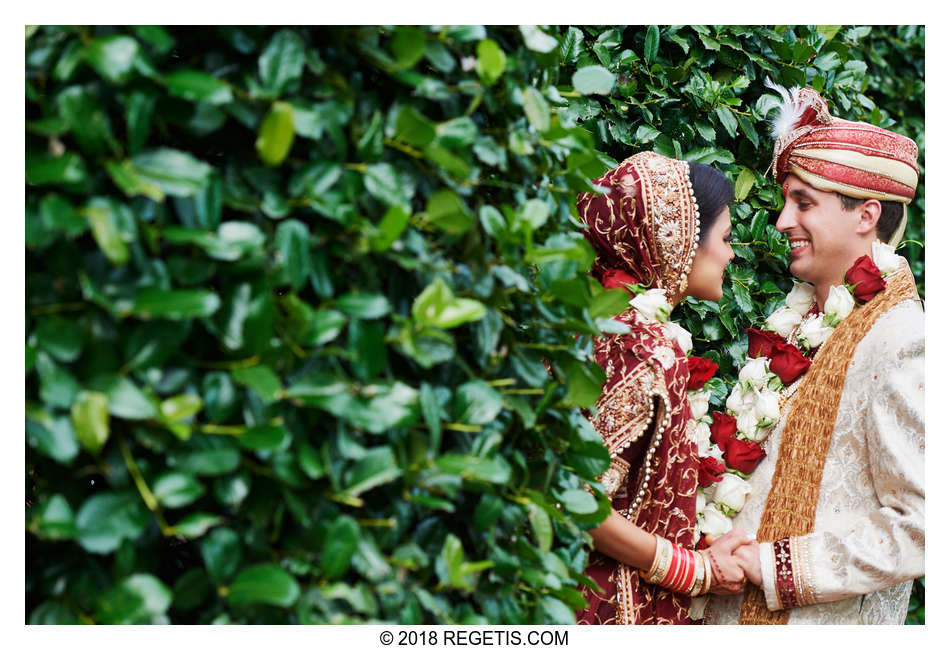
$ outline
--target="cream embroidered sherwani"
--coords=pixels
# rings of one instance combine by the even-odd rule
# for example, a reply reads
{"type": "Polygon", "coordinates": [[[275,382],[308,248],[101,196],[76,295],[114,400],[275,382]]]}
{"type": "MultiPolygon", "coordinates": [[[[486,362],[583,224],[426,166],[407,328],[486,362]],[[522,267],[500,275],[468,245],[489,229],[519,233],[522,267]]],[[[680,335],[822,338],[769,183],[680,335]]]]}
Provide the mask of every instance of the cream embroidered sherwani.
{"type": "MultiPolygon", "coordinates": [[[[857,346],[848,369],[821,482],[813,533],[792,537],[779,562],[791,562],[796,600],[804,605],[790,608],[789,624],[901,624],[905,618],[913,579],[924,573],[924,315],[919,301],[910,300],[899,303],[880,316],[857,346]]],[[[735,519],[734,525],[754,534],[758,529],[774,473],[783,431],[789,414],[784,408],[779,422],[764,446],[767,455],[749,479],[753,491],[749,502],[735,519]]],[[[732,596],[711,596],[706,609],[706,624],[737,624],[744,595],[732,596]]],[[[782,609],[776,582],[776,560],[773,543],[758,544],[766,600],[769,610],[782,609]]]]}

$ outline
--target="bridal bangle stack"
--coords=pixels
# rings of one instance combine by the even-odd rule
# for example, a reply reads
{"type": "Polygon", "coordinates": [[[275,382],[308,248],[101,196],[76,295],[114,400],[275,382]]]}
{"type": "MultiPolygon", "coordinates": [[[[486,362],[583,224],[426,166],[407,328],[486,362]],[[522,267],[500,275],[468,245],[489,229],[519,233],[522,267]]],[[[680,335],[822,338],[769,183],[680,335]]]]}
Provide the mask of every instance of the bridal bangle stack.
{"type": "Polygon", "coordinates": [[[712,581],[712,572],[706,553],[690,550],[655,534],[656,550],[650,569],[640,572],[641,577],[651,583],[678,593],[684,593],[695,596],[708,592],[712,581]]]}

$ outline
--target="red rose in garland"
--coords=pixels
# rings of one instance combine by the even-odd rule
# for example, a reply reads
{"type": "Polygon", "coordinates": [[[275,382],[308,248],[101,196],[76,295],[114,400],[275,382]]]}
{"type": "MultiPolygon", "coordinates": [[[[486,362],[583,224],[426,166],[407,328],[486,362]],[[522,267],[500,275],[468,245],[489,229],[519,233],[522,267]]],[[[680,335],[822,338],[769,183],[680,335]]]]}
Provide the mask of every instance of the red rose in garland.
{"type": "Polygon", "coordinates": [[[724,454],[726,463],[730,468],[735,469],[746,474],[751,473],[766,455],[764,451],[757,443],[747,440],[742,440],[735,438],[730,438],[727,443],[727,447],[724,454]]]}
{"type": "Polygon", "coordinates": [[[807,371],[812,362],[804,356],[795,346],[783,343],[775,344],[772,354],[772,358],[768,368],[779,377],[785,385],[789,385],[807,371]]]}
{"type": "Polygon", "coordinates": [[[880,271],[870,256],[865,255],[858,259],[845,275],[845,282],[849,285],[854,285],[853,294],[856,301],[860,303],[865,303],[887,287],[880,271]]]}
{"type": "Polygon", "coordinates": [[[710,427],[711,434],[710,440],[719,446],[721,450],[726,451],[728,440],[734,437],[737,431],[737,422],[735,418],[725,413],[719,412],[712,412],[713,423],[710,427]]]}
{"type": "Polygon", "coordinates": [[[713,376],[718,369],[718,364],[704,357],[690,356],[687,360],[688,368],[690,376],[687,385],[687,390],[698,390],[713,376]]]}
{"type": "Polygon", "coordinates": [[[625,285],[628,284],[636,285],[637,281],[625,271],[618,269],[609,269],[603,273],[602,280],[602,286],[607,290],[621,288],[629,290],[625,285]]]}
{"type": "Polygon", "coordinates": [[[700,459],[700,464],[699,469],[698,480],[700,487],[707,487],[716,482],[720,482],[722,479],[721,475],[725,472],[725,466],[721,463],[717,461],[712,457],[707,456],[700,459]]]}
{"type": "Polygon", "coordinates": [[[773,349],[776,344],[785,343],[785,339],[776,333],[768,332],[752,328],[745,328],[748,335],[748,356],[752,358],[763,356],[769,357],[772,353],[773,349]]]}

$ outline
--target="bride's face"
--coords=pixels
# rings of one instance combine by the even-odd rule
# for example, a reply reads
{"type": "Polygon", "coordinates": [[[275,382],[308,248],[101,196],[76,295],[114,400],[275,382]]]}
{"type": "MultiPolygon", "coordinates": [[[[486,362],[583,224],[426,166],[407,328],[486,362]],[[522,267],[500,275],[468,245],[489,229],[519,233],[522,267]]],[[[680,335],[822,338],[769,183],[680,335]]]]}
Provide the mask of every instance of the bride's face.
{"type": "Polygon", "coordinates": [[[702,300],[719,301],[723,294],[722,290],[725,268],[735,256],[731,246],[731,223],[728,205],[717,216],[712,226],[703,238],[698,249],[690,272],[685,295],[702,300]]]}

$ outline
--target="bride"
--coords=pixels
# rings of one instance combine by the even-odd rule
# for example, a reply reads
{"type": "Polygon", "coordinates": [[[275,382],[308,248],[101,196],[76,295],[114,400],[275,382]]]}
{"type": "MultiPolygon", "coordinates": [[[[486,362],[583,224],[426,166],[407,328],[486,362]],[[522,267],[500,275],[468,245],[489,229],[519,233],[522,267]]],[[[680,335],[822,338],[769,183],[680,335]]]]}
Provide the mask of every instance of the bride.
{"type": "Polygon", "coordinates": [[[731,227],[728,205],[733,196],[733,185],[715,168],[643,152],[631,157],[593,182],[608,189],[607,194],[581,194],[576,207],[596,255],[592,273],[607,288],[624,287],[637,293],[629,309],[615,318],[629,327],[629,333],[604,336],[595,341],[594,353],[607,376],[592,421],[611,455],[611,466],[600,479],[612,501],[612,513],[591,535],[595,543],[586,574],[603,590],[583,589],[589,605],[577,616],[581,624],[689,624],[690,597],[709,592],[728,594],[743,591],[745,578],[731,551],[751,541],[741,529],[734,529],[701,551],[696,551],[696,500],[700,466],[694,434],[696,423],[687,391],[701,387],[717,367],[711,362],[686,357],[692,347],[688,332],[669,320],[669,311],[688,295],[701,300],[721,300],[724,269],[734,256],[730,243],[731,227]]]}

